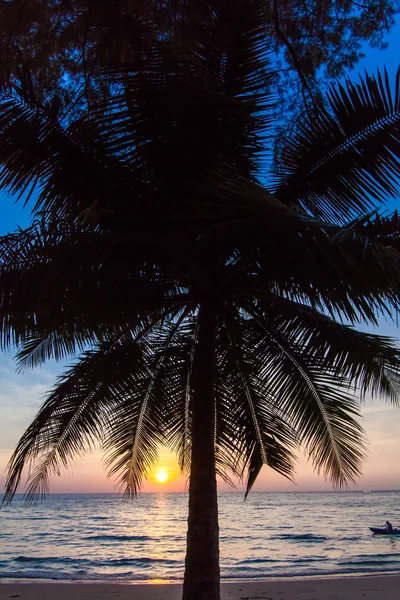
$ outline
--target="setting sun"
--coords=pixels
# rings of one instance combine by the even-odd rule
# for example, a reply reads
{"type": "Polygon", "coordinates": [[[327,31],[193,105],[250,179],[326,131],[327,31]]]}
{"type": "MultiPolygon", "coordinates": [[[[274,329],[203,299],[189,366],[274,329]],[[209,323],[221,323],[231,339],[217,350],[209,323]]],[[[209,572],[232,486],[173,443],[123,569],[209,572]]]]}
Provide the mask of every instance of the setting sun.
{"type": "Polygon", "coordinates": [[[158,483],[165,483],[168,479],[168,474],[166,470],[164,469],[160,469],[156,472],[155,477],[155,478],[158,483]]]}

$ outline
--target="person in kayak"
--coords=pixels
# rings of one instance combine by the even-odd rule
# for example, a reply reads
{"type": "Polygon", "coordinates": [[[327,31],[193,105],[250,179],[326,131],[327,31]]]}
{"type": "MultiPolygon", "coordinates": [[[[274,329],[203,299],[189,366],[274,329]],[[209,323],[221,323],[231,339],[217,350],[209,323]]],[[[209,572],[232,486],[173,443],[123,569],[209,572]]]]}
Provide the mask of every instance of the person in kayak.
{"type": "Polygon", "coordinates": [[[392,533],[393,532],[393,528],[392,524],[388,521],[386,521],[386,530],[388,533],[392,533]]]}

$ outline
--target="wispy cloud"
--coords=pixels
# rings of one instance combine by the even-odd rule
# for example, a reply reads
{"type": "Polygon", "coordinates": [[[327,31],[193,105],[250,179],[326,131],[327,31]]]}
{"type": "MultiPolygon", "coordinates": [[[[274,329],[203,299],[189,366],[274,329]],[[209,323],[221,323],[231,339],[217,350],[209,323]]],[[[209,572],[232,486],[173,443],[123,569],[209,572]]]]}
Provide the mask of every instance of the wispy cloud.
{"type": "Polygon", "coordinates": [[[43,401],[45,395],[54,384],[56,376],[56,368],[44,368],[22,374],[17,374],[15,363],[10,356],[1,356],[0,361],[0,450],[9,450],[14,447],[20,436],[31,421],[43,401]]]}

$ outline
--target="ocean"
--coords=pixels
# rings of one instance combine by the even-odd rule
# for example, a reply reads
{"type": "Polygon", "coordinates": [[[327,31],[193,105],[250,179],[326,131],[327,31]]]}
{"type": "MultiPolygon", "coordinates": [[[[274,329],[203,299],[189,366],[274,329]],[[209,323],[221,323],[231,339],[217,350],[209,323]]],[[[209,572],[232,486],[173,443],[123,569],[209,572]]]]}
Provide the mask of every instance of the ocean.
{"type": "MultiPolygon", "coordinates": [[[[175,493],[141,494],[137,499],[128,502],[120,496],[110,494],[50,495],[41,503],[27,508],[18,495],[12,506],[0,510],[0,578],[25,579],[139,581],[180,581],[183,575],[187,511],[187,495],[175,493]]],[[[367,494],[347,492],[343,493],[252,493],[245,502],[241,493],[223,493],[219,495],[221,558],[221,575],[224,580],[343,574],[358,574],[400,571],[400,536],[375,536],[369,532],[368,526],[383,526],[387,518],[395,525],[400,525],[400,492],[375,492],[367,494]]]]}

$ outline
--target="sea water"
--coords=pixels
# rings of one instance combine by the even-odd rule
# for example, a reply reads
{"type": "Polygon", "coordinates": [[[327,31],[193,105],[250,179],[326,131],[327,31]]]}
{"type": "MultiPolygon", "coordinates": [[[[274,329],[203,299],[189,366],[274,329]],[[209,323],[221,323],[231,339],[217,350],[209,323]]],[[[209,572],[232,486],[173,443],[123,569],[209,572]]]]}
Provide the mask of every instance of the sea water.
{"type": "MultiPolygon", "coordinates": [[[[187,495],[175,493],[141,494],[137,499],[127,502],[122,497],[110,494],[52,495],[35,506],[27,507],[18,496],[12,506],[0,510],[0,578],[31,578],[65,580],[107,580],[120,581],[181,580],[183,575],[187,521],[187,495]]],[[[395,525],[400,525],[400,492],[365,493],[342,493],[254,493],[245,501],[240,493],[224,493],[219,495],[221,557],[221,576],[225,579],[301,576],[400,571],[400,536],[373,536],[368,526],[383,526],[387,518],[395,525]]]]}

